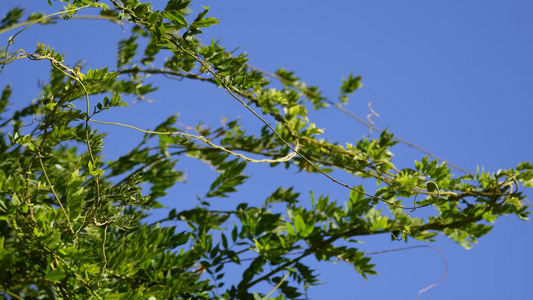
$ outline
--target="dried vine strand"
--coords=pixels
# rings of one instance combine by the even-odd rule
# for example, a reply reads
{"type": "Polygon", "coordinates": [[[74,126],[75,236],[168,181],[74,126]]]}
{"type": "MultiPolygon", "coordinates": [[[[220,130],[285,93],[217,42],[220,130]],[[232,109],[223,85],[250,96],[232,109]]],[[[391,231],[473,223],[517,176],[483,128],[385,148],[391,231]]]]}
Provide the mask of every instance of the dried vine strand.
{"type": "Polygon", "coordinates": [[[372,116],[379,117],[381,116],[373,110],[372,105],[373,104],[377,104],[377,102],[372,101],[368,103],[368,107],[371,112],[372,113],[367,115],[367,120],[368,120],[370,124],[369,131],[369,136],[370,134],[371,136],[374,123],[371,119],[372,116]]]}
{"type": "MultiPolygon", "coordinates": [[[[416,202],[417,196],[421,193],[421,189],[418,189],[418,190],[413,200],[413,209],[412,209],[405,215],[409,218],[409,223],[403,226],[402,233],[402,235],[399,239],[394,233],[394,232],[391,233],[393,237],[396,241],[400,241],[404,238],[405,234],[405,233],[410,234],[411,234],[410,230],[409,229],[413,221],[411,217],[411,213],[412,213],[418,209],[418,207],[424,207],[422,206],[417,206],[416,202]]],[[[440,198],[440,190],[436,182],[430,180],[426,182],[426,186],[428,183],[432,183],[436,186],[437,192],[437,198],[440,198]]]]}
{"type": "Polygon", "coordinates": [[[75,233],[74,230],[67,213],[62,203],[62,202],[58,196],[49,178],[45,167],[42,158],[42,156],[38,151],[37,154],[41,167],[43,173],[52,193],[56,199],[64,215],[68,225],[69,229],[72,233],[75,233]]]}
{"type": "MultiPolygon", "coordinates": [[[[35,24],[43,21],[47,19],[55,16],[61,14],[73,12],[90,7],[90,5],[86,5],[86,6],[75,8],[46,15],[40,18],[27,23],[27,26],[26,26],[20,30],[15,34],[8,39],[8,43],[5,50],[5,54],[4,57],[8,58],[8,56],[10,45],[14,43],[14,40],[16,36],[17,36],[25,30],[35,24]]],[[[2,66],[0,69],[0,75],[4,69],[6,64],[2,62],[2,66]]],[[[9,30],[23,26],[24,25],[20,25],[20,26],[12,28],[14,27],[8,28],[4,30],[9,30]]]]}
{"type": "MultiPolygon", "coordinates": [[[[45,25],[49,23],[41,23],[45,20],[53,21],[56,20],[62,20],[62,18],[58,17],[57,18],[57,14],[48,15],[36,20],[30,20],[18,23],[15,24],[2,29],[0,29],[0,34],[2,34],[9,31],[29,24],[30,26],[39,23],[45,25]]],[[[117,18],[112,16],[94,15],[75,15],[70,17],[73,19],[88,19],[103,20],[107,20],[116,23],[118,22],[117,18]]],[[[83,6],[82,8],[78,8],[73,11],[85,8],[83,6]]],[[[61,13],[70,12],[68,11],[58,12],[61,13]]]]}
{"type": "MultiPolygon", "coordinates": [[[[106,122],[92,119],[89,121],[93,122],[106,125],[112,125],[124,127],[133,129],[143,133],[161,135],[178,135],[199,140],[207,144],[212,147],[230,154],[241,158],[247,161],[254,163],[278,163],[288,161],[292,159],[296,154],[294,151],[285,156],[281,158],[275,159],[263,159],[259,160],[250,158],[242,154],[233,151],[221,146],[215,144],[204,137],[190,134],[182,132],[165,132],[145,130],[136,127],[131,125],[114,122],[106,122]]],[[[295,150],[299,148],[299,144],[296,142],[295,150]]]]}
{"type": "Polygon", "coordinates": [[[263,297],[262,296],[262,300],[265,300],[281,286],[283,282],[287,279],[291,272],[289,271],[277,284],[268,294],[263,297]]]}
{"type": "Polygon", "coordinates": [[[9,296],[14,298],[18,300],[23,300],[25,299],[21,297],[16,294],[13,293],[6,289],[3,289],[1,286],[0,288],[0,292],[2,292],[8,294],[9,296]]]}
{"type": "MultiPolygon", "coordinates": [[[[86,103],[85,134],[87,147],[91,164],[96,168],[96,163],[90,143],[89,123],[90,117],[89,113],[90,109],[90,105],[89,94],[83,82],[83,75],[79,72],[79,68],[72,69],[63,64],[63,63],[48,55],[29,54],[22,49],[19,49],[11,58],[7,58],[9,46],[13,43],[15,37],[31,26],[46,19],[58,14],[78,11],[78,10],[90,7],[89,5],[48,15],[31,22],[26,26],[8,39],[8,44],[5,51],[5,55],[6,59],[0,62],[2,65],[0,72],[2,72],[6,64],[10,63],[17,59],[28,58],[31,60],[46,60],[50,61],[51,65],[68,77],[72,79],[81,86],[84,92],[86,103]]],[[[49,178],[43,163],[41,153],[37,151],[37,154],[43,173],[52,192],[56,198],[65,217],[70,231],[77,236],[77,231],[75,232],[65,209],[54,188],[49,178]]],[[[97,211],[100,199],[100,185],[98,175],[92,174],[95,181],[95,204],[93,218],[97,211]]],[[[104,239],[103,248],[103,253],[107,266],[107,261],[105,253],[105,241],[104,239]]],[[[99,298],[98,295],[94,294],[99,298]]]]}
{"type": "MultiPolygon", "coordinates": [[[[17,58],[27,57],[33,60],[49,60],[53,66],[64,74],[72,79],[80,85],[84,91],[84,94],[86,102],[86,108],[85,129],[86,143],[88,151],[91,164],[96,168],[96,161],[93,154],[92,148],[90,144],[90,140],[89,125],[90,117],[89,113],[90,109],[90,103],[88,91],[83,83],[83,74],[79,73],[79,68],[72,69],[66,66],[61,62],[50,56],[44,56],[33,54],[29,54],[21,49],[21,53],[17,58]]],[[[100,198],[100,186],[98,176],[94,175],[96,192],[95,195],[95,212],[98,207],[100,198]]]]}
{"type": "Polygon", "coordinates": [[[417,248],[430,248],[436,251],[440,254],[444,261],[445,265],[445,272],[443,276],[439,282],[430,285],[419,291],[417,295],[417,299],[419,299],[420,295],[424,292],[428,291],[430,289],[443,283],[447,277],[448,271],[449,271],[449,267],[447,259],[444,253],[438,248],[433,246],[427,245],[417,245],[415,246],[406,247],[400,248],[387,250],[372,252],[368,252],[364,254],[369,255],[375,255],[395,252],[414,249],[417,248]]]}
{"type": "Polygon", "coordinates": [[[78,273],[73,270],[71,270],[70,264],[57,254],[51,250],[45,245],[41,245],[53,256],[63,264],[70,273],[74,275],[78,281],[82,282],[86,287],[97,299],[102,300],[102,299],[93,289],[78,273]]]}

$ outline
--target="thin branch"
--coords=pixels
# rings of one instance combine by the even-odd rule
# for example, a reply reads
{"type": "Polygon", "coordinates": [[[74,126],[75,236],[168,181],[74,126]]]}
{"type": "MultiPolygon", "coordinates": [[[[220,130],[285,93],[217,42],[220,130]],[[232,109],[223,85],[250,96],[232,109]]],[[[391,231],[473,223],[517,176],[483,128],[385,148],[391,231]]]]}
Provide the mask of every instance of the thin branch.
{"type": "Polygon", "coordinates": [[[423,289],[420,290],[417,295],[417,299],[419,299],[420,295],[424,292],[428,291],[430,289],[443,283],[445,280],[447,276],[449,268],[447,260],[445,255],[441,250],[436,247],[428,245],[416,245],[418,246],[413,246],[407,247],[381,251],[365,253],[367,255],[376,255],[381,254],[401,251],[413,249],[418,248],[430,248],[439,252],[443,259],[445,264],[445,272],[442,278],[439,282],[432,284],[423,289]]]}
{"type": "Polygon", "coordinates": [[[15,298],[19,300],[24,300],[24,298],[23,298],[18,295],[13,293],[8,290],[0,289],[0,292],[4,292],[8,294],[10,296],[15,298]]]}
{"type": "MultiPolygon", "coordinates": [[[[255,163],[278,163],[288,161],[292,159],[296,154],[294,151],[285,156],[281,158],[275,159],[263,159],[259,160],[250,158],[244,155],[230,150],[222,146],[217,145],[206,139],[205,137],[193,135],[181,132],[161,132],[155,131],[145,130],[135,127],[131,125],[113,122],[109,122],[99,121],[91,119],[90,121],[93,122],[106,125],[113,125],[130,128],[144,133],[162,135],[179,135],[190,138],[198,139],[212,147],[243,159],[255,163]]],[[[294,148],[297,149],[299,148],[298,142],[294,148]]]]}
{"type": "Polygon", "coordinates": [[[108,261],[107,259],[105,246],[107,239],[107,231],[108,227],[107,224],[104,228],[104,236],[102,246],[102,251],[104,259],[104,264],[103,268],[106,272],[107,270],[108,261]]]}
{"type": "Polygon", "coordinates": [[[56,199],[63,213],[68,224],[68,226],[71,232],[74,233],[73,227],[71,223],[68,215],[63,205],[61,200],[55,191],[55,190],[49,178],[43,163],[42,158],[42,156],[39,152],[37,153],[41,168],[44,176],[50,188],[52,193],[56,199]]]}
{"type": "Polygon", "coordinates": [[[261,299],[264,300],[265,300],[281,286],[283,282],[287,279],[291,272],[289,271],[271,291],[261,299]]]}
{"type": "Polygon", "coordinates": [[[245,286],[247,289],[251,287],[260,282],[272,277],[274,275],[280,271],[290,266],[291,265],[296,263],[307,256],[309,256],[313,252],[305,250],[303,254],[296,258],[292,260],[286,262],[279,266],[275,269],[255,280],[251,282],[250,282],[245,286]]]}
{"type": "MultiPolygon", "coordinates": [[[[31,20],[24,28],[20,30],[8,39],[8,44],[5,50],[5,55],[6,59],[8,57],[9,49],[10,45],[14,43],[14,40],[16,36],[17,36],[25,30],[35,24],[43,21],[47,19],[58,15],[61,14],[72,12],[74,12],[85,8],[90,7],[90,5],[86,5],[86,6],[76,8],[69,10],[58,12],[48,15],[47,15],[35,20],[31,20]]],[[[0,69],[0,75],[5,68],[5,64],[2,64],[2,66],[0,69]]]]}
{"type": "MultiPolygon", "coordinates": [[[[36,24],[44,25],[48,25],[51,23],[47,23],[46,24],[45,19],[42,18],[37,20],[30,20],[14,24],[14,25],[0,29],[0,34],[2,34],[11,30],[22,27],[29,24],[31,25],[36,24]]],[[[118,21],[115,17],[111,16],[93,15],[75,15],[70,17],[73,19],[89,19],[102,20],[106,20],[110,21],[114,23],[118,23],[118,21]]],[[[62,20],[62,18],[57,16],[54,16],[46,18],[47,21],[51,21],[62,20]]],[[[65,13],[63,12],[58,12],[61,13],[65,13]]]]}

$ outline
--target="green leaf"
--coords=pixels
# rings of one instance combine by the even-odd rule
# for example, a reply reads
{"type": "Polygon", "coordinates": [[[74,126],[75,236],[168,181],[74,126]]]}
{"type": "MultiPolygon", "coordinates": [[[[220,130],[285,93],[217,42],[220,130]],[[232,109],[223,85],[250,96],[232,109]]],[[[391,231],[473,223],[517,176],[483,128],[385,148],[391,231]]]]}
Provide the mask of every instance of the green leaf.
{"type": "Polygon", "coordinates": [[[210,17],[196,21],[193,23],[195,27],[208,27],[219,23],[219,20],[215,18],[211,17],[210,17]]]}
{"type": "Polygon", "coordinates": [[[236,159],[231,161],[222,163],[219,165],[218,169],[222,172],[216,180],[212,183],[209,191],[205,197],[228,197],[228,193],[236,192],[235,187],[243,183],[249,176],[241,175],[247,163],[244,161],[240,162],[236,159]]]}
{"type": "Polygon", "coordinates": [[[221,238],[222,244],[224,248],[224,249],[228,249],[228,242],[226,237],[225,234],[221,234],[221,238]]]}
{"type": "Polygon", "coordinates": [[[529,214],[532,212],[526,212],[518,214],[519,219],[523,220],[524,221],[528,221],[529,219],[529,214]]]}
{"type": "Polygon", "coordinates": [[[66,277],[66,273],[61,269],[60,268],[56,269],[51,269],[46,272],[45,277],[48,280],[57,282],[62,280],[66,277]]]}
{"type": "Polygon", "coordinates": [[[276,191],[265,200],[265,204],[268,203],[272,203],[285,202],[291,204],[295,204],[298,202],[297,198],[299,197],[299,193],[294,193],[292,187],[287,189],[282,188],[284,187],[279,187],[276,191]]]}
{"type": "Polygon", "coordinates": [[[94,176],[100,176],[104,175],[105,171],[106,170],[96,168],[92,162],[89,162],[88,164],[88,168],[91,175],[94,176]]]}
{"type": "Polygon", "coordinates": [[[366,198],[365,200],[365,195],[363,194],[365,191],[364,187],[361,185],[353,188],[361,192],[357,192],[353,190],[350,191],[350,195],[349,206],[350,215],[355,216],[361,216],[367,212],[372,206],[372,198],[366,198]]]}
{"type": "Polygon", "coordinates": [[[183,39],[187,41],[192,41],[193,37],[194,36],[201,33],[203,32],[197,28],[206,27],[208,27],[215,24],[218,24],[218,20],[214,18],[209,17],[204,19],[204,16],[208,13],[209,9],[209,7],[204,7],[204,11],[199,14],[198,15],[195,20],[191,23],[188,29],[183,35],[183,39]]]}
{"type": "Polygon", "coordinates": [[[302,235],[306,228],[306,225],[303,219],[300,215],[295,215],[294,218],[294,225],[297,232],[301,235],[302,235]]]}
{"type": "Polygon", "coordinates": [[[1,169],[0,171],[0,191],[4,191],[4,187],[6,183],[6,178],[5,174],[1,169]]]}
{"type": "Polygon", "coordinates": [[[152,201],[151,203],[150,201],[149,207],[152,208],[156,209],[163,208],[167,208],[167,207],[160,203],[156,201],[152,201]]]}
{"type": "Polygon", "coordinates": [[[529,188],[533,187],[533,169],[529,169],[529,168],[524,171],[520,173],[517,175],[517,179],[521,182],[524,187],[529,188]]]}
{"type": "Polygon", "coordinates": [[[185,9],[189,6],[190,2],[190,0],[170,0],[169,2],[168,0],[166,7],[165,6],[165,11],[177,11],[185,9]]]}
{"type": "MultiPolygon", "coordinates": [[[[2,91],[2,94],[0,98],[0,113],[3,113],[9,103],[9,99],[12,93],[11,85],[7,85],[2,91]]],[[[1,121],[1,117],[0,119],[1,121]]]]}
{"type": "Polygon", "coordinates": [[[288,233],[292,236],[296,236],[297,234],[291,223],[290,224],[287,220],[286,223],[286,228],[288,233]]]}
{"type": "Polygon", "coordinates": [[[176,11],[166,11],[165,13],[165,17],[173,23],[181,27],[186,27],[188,24],[182,14],[176,11]]]}
{"type": "Polygon", "coordinates": [[[235,242],[237,241],[238,235],[238,229],[236,225],[235,224],[231,234],[232,236],[232,241],[235,242]]]}
{"type": "Polygon", "coordinates": [[[348,78],[342,78],[343,82],[340,88],[340,100],[345,104],[347,104],[348,96],[346,96],[351,94],[356,90],[362,87],[363,86],[361,82],[362,77],[361,76],[355,77],[354,78],[352,73],[351,72],[348,78]]]}
{"type": "Polygon", "coordinates": [[[22,16],[25,10],[19,7],[16,7],[7,12],[7,13],[0,22],[0,29],[2,29],[8,27],[17,23],[22,16]]]}
{"type": "Polygon", "coordinates": [[[13,205],[14,206],[18,206],[20,203],[18,198],[16,194],[15,194],[11,196],[11,201],[13,205]]]}
{"type": "Polygon", "coordinates": [[[138,46],[137,42],[136,44],[137,36],[133,35],[128,39],[126,39],[119,42],[118,60],[117,67],[121,67],[127,64],[131,63],[131,61],[135,55],[138,47],[138,46]]]}

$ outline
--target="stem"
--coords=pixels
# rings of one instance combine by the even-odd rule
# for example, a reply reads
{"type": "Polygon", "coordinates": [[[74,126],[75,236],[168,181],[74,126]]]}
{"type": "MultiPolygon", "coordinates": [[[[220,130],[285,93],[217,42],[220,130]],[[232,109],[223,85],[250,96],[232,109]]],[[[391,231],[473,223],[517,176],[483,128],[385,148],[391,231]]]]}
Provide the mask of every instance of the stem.
{"type": "Polygon", "coordinates": [[[42,159],[42,155],[39,153],[37,153],[40,164],[44,175],[48,184],[62,211],[68,224],[68,226],[70,230],[74,235],[74,231],[68,215],[62,203],[62,202],[55,191],[44,166],[42,159]]]}

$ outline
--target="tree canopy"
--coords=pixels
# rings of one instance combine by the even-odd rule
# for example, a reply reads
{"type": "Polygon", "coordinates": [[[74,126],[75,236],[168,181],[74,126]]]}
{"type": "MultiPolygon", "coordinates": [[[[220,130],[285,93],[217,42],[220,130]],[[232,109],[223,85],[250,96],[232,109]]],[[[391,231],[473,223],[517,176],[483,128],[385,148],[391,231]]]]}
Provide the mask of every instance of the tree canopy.
{"type": "Polygon", "coordinates": [[[171,0],[160,10],[138,0],[74,1],[48,1],[58,12],[53,14],[29,13],[15,6],[0,21],[0,32],[13,34],[1,44],[0,72],[24,61],[49,64],[49,78],[39,82],[40,95],[21,109],[9,111],[12,88],[4,85],[0,100],[0,269],[0,294],[15,299],[297,299],[305,297],[306,289],[320,282],[319,270],[314,270],[304,259],[311,257],[318,261],[350,263],[362,277],[377,274],[369,254],[359,249],[358,238],[371,235],[387,235],[394,240],[418,240],[432,242],[440,233],[466,248],[490,231],[496,218],[513,214],[526,221],[529,214],[522,188],[533,188],[533,166],[528,162],[494,173],[479,170],[476,174],[453,175],[449,165],[430,156],[421,157],[410,167],[401,168],[394,165],[392,149],[399,140],[386,129],[376,138],[364,137],[355,142],[333,141],[322,137],[323,131],[311,118],[310,111],[320,112],[329,107],[342,108],[361,85],[362,77],[351,74],[343,79],[336,102],[325,97],[317,86],[309,86],[290,70],[278,69],[273,75],[250,65],[246,54],[226,49],[220,41],[201,42],[202,31],[220,22],[207,9],[193,15],[186,0],[171,0]],[[262,125],[258,129],[239,118],[204,122],[191,126],[182,124],[174,112],[152,129],[137,128],[134,122],[101,121],[136,101],[151,101],[151,96],[159,87],[152,83],[154,77],[167,77],[170,86],[175,81],[223,89],[222,100],[234,102],[262,125]],[[93,18],[123,27],[125,37],[117,43],[116,65],[85,69],[85,62],[68,65],[60,48],[35,42],[35,49],[16,48],[15,42],[30,26],[53,26],[74,18],[93,18]],[[345,199],[334,200],[328,195],[315,195],[312,188],[304,187],[312,196],[301,195],[290,182],[271,191],[268,198],[218,205],[247,184],[253,164],[293,173],[297,171],[319,175],[347,193],[345,199]],[[160,203],[170,188],[185,180],[185,170],[179,169],[179,160],[192,158],[210,166],[216,175],[194,208],[166,207],[160,203]],[[142,140],[117,159],[106,159],[104,149],[107,128],[123,127],[142,140]],[[345,174],[364,180],[365,184],[355,186],[340,179],[345,174]],[[154,211],[163,211],[166,216],[154,219],[154,211]]]}

